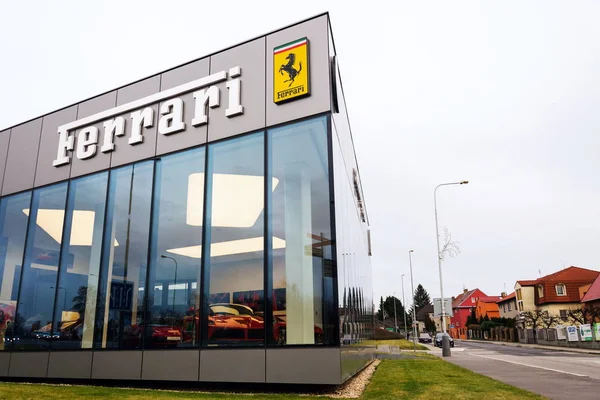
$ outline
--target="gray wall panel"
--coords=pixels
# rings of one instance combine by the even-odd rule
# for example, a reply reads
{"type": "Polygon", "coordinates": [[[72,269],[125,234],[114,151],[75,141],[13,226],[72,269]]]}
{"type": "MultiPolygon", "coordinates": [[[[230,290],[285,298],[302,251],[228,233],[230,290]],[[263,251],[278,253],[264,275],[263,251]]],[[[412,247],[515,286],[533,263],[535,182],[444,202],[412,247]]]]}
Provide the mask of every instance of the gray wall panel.
{"type": "Polygon", "coordinates": [[[11,353],[7,352],[0,352],[0,377],[4,377],[8,376],[9,370],[9,366],[11,353]]]}
{"type": "Polygon", "coordinates": [[[203,350],[200,359],[200,381],[209,382],[265,382],[265,349],[212,349],[210,350],[203,350]]]}
{"type": "Polygon", "coordinates": [[[70,175],[71,163],[57,167],[53,167],[52,163],[56,159],[58,148],[58,126],[77,120],[77,106],[73,106],[48,115],[43,118],[43,122],[40,143],[34,186],[40,186],[68,179],[70,175]]]}
{"type": "Polygon", "coordinates": [[[11,356],[9,372],[9,377],[28,377],[45,378],[47,371],[49,352],[14,352],[11,356]]]}
{"type": "Polygon", "coordinates": [[[12,128],[2,192],[2,196],[23,190],[30,189],[33,187],[42,123],[42,118],[37,119],[12,128]]]}
{"type": "Polygon", "coordinates": [[[294,348],[288,349],[282,348],[280,349],[267,349],[266,366],[267,373],[266,378],[266,383],[292,383],[315,384],[341,384],[341,357],[339,348],[294,348]]]}
{"type": "Polygon", "coordinates": [[[267,126],[330,110],[330,97],[328,43],[328,28],[327,15],[320,17],[275,33],[267,36],[266,60],[267,94],[266,104],[267,116],[267,126]],[[278,105],[273,102],[273,48],[303,37],[307,37],[309,41],[310,87],[310,96],[278,105]]]}
{"type": "MultiPolygon", "coordinates": [[[[125,122],[125,135],[114,139],[115,149],[112,153],[111,160],[111,166],[117,166],[136,161],[152,157],[155,155],[158,120],[158,105],[151,106],[154,110],[154,123],[152,127],[148,128],[142,128],[143,142],[132,146],[128,144],[131,128],[131,123],[130,112],[123,115],[125,122]]],[[[160,91],[160,74],[128,86],[118,90],[117,95],[117,106],[137,100],[160,91]]]]}
{"type": "MultiPolygon", "coordinates": [[[[157,145],[156,154],[159,155],[194,146],[206,143],[207,139],[207,125],[196,127],[192,126],[191,122],[194,115],[194,100],[191,92],[177,97],[182,99],[184,103],[184,121],[186,124],[186,129],[182,131],[165,136],[161,135],[157,135],[157,145]]],[[[209,58],[205,58],[167,72],[163,73],[161,77],[161,91],[172,88],[209,75],[209,58]]]]}
{"type": "MultiPolygon", "coordinates": [[[[96,155],[90,159],[82,160],[77,159],[74,151],[72,157],[71,177],[75,177],[98,171],[109,168],[110,164],[111,153],[101,153],[100,148],[104,140],[104,135],[103,122],[101,121],[94,124],[99,130],[98,137],[98,146],[96,155]]],[[[115,107],[117,91],[112,92],[99,96],[79,104],[77,119],[92,115],[99,112],[115,107]]],[[[77,136],[80,129],[75,130],[75,149],[77,149],[77,136]]]]}
{"type": "Polygon", "coordinates": [[[184,381],[198,381],[200,351],[197,349],[193,350],[158,350],[144,351],[143,360],[142,379],[147,380],[161,380],[184,381]]]}
{"type": "Polygon", "coordinates": [[[142,355],[142,351],[101,351],[94,352],[92,368],[92,379],[110,379],[137,380],[141,379],[142,355]]]}
{"type": "Polygon", "coordinates": [[[231,117],[225,116],[225,111],[228,106],[228,90],[224,81],[218,85],[221,91],[221,106],[209,110],[208,135],[208,141],[210,142],[242,133],[265,128],[265,39],[264,37],[215,55],[211,57],[210,68],[212,74],[223,70],[227,71],[231,68],[237,66],[241,67],[241,103],[244,109],[244,114],[231,117]]]}
{"type": "Polygon", "coordinates": [[[91,374],[92,360],[93,353],[91,351],[79,352],[72,351],[74,352],[51,352],[49,358],[47,378],[62,378],[85,379],[90,379],[91,374]]]}
{"type": "Polygon", "coordinates": [[[341,348],[341,358],[342,378],[343,382],[350,378],[369,364],[375,359],[376,346],[371,347],[367,346],[363,347],[353,346],[346,346],[341,348]]]}
{"type": "Polygon", "coordinates": [[[8,153],[8,149],[10,137],[10,130],[0,132],[0,189],[1,191],[3,181],[4,179],[4,175],[7,157],[8,153]]]}

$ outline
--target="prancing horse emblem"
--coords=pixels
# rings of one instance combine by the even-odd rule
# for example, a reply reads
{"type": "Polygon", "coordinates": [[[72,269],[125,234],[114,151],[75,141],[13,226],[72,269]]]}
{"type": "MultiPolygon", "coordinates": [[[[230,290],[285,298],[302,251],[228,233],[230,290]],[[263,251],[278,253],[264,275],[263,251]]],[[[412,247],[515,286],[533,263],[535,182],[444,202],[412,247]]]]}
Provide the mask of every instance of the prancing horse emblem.
{"type": "Polygon", "coordinates": [[[284,71],[288,73],[289,79],[285,80],[284,83],[289,82],[288,88],[294,83],[295,78],[299,75],[302,70],[302,62],[299,62],[299,68],[297,71],[294,67],[296,56],[294,53],[290,53],[286,58],[288,60],[287,64],[281,64],[279,71],[282,76],[284,71]]]}

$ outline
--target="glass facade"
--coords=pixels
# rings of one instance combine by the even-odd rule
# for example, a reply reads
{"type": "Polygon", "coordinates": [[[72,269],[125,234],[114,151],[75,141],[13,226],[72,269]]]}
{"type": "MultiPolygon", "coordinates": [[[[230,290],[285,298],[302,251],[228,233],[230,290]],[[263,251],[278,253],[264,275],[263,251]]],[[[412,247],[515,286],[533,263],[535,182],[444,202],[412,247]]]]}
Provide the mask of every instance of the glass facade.
{"type": "MultiPolygon", "coordinates": [[[[137,349],[165,349],[210,347],[308,345],[335,345],[339,344],[335,239],[332,224],[333,201],[329,119],[327,115],[245,135],[6,197],[0,200],[0,350],[137,349]]],[[[350,298],[362,310],[367,301],[358,291],[350,298]]]]}
{"type": "Polygon", "coordinates": [[[334,301],[334,255],[332,251],[332,240],[330,182],[330,172],[328,158],[328,118],[321,117],[269,130],[271,178],[273,185],[271,231],[273,302],[273,329],[275,342],[280,345],[307,345],[335,343],[335,322],[332,316],[336,312],[334,301]]]}
{"type": "Polygon", "coordinates": [[[4,198],[0,202],[0,223],[2,235],[0,239],[0,351],[10,349],[12,342],[18,295],[25,242],[28,219],[28,215],[22,211],[30,208],[31,192],[4,198]]]}
{"type": "Polygon", "coordinates": [[[29,216],[29,222],[18,302],[17,312],[15,321],[14,350],[31,350],[48,349],[52,341],[60,339],[60,332],[53,331],[53,319],[54,303],[58,293],[58,299],[65,309],[67,302],[66,290],[57,288],[57,275],[60,258],[68,183],[64,182],[59,184],[33,191],[31,206],[23,209],[22,213],[29,216]]]}
{"type": "Polygon", "coordinates": [[[142,347],[142,326],[147,270],[148,250],[154,162],[149,161],[111,170],[106,211],[106,219],[104,232],[102,264],[99,285],[98,305],[96,315],[95,348],[108,349],[138,349],[142,347]]]}

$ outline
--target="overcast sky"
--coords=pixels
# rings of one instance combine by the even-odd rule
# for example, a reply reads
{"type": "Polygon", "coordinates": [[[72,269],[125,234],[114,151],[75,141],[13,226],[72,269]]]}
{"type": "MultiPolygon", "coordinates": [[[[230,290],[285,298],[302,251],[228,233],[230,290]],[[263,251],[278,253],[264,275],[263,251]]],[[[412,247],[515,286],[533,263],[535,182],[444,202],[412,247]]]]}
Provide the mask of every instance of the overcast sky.
{"type": "Polygon", "coordinates": [[[1,129],[325,11],[330,13],[372,231],[375,298],[401,292],[400,275],[406,272],[405,289],[409,294],[408,249],[413,248],[414,287],[421,282],[433,297],[439,296],[433,199],[436,184],[468,179],[469,185],[442,187],[438,195],[440,229],[447,226],[462,253],[443,262],[445,294],[449,296],[477,287],[489,295],[499,295],[505,286],[510,293],[517,279],[532,279],[570,265],[600,269],[600,116],[600,2],[516,1],[494,2],[378,2],[274,1],[268,2],[228,1],[95,1],[20,2],[0,0],[0,129],[1,129]]]}

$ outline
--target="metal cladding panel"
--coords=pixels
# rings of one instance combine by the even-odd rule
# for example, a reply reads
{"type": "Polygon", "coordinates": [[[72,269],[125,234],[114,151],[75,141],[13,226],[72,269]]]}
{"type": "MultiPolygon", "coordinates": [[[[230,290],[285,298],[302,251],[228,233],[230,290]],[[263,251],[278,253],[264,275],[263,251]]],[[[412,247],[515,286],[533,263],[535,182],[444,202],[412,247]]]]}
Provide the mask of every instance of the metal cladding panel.
{"type": "Polygon", "coordinates": [[[203,350],[200,359],[200,381],[207,382],[228,382],[251,383],[265,383],[265,349],[211,349],[209,350],[203,350]]]}
{"type": "Polygon", "coordinates": [[[198,381],[200,351],[196,349],[194,350],[156,350],[144,351],[143,359],[142,376],[143,380],[189,381],[198,381]]]}
{"type": "Polygon", "coordinates": [[[73,106],[48,115],[43,118],[43,124],[41,133],[40,146],[37,163],[34,186],[36,187],[68,179],[70,175],[71,163],[62,165],[58,167],[53,167],[53,162],[57,156],[59,139],[58,131],[58,127],[62,125],[77,120],[77,106],[73,106]]]}
{"type": "Polygon", "coordinates": [[[221,93],[221,107],[209,109],[208,136],[209,142],[260,129],[265,128],[265,47],[266,41],[264,37],[217,54],[211,57],[210,66],[211,74],[221,71],[227,71],[231,68],[238,66],[241,68],[241,103],[243,107],[243,114],[230,117],[226,117],[225,110],[228,106],[228,100],[229,92],[225,82],[218,83],[221,93]]]}
{"type": "Polygon", "coordinates": [[[2,184],[4,179],[5,168],[7,159],[8,151],[10,136],[10,130],[0,132],[0,189],[2,188],[2,184]]]}
{"type": "Polygon", "coordinates": [[[328,24],[327,15],[319,17],[277,32],[267,36],[266,61],[266,118],[268,126],[312,115],[330,110],[330,75],[328,49],[328,24]],[[309,78],[310,96],[304,97],[281,104],[274,103],[273,98],[274,75],[273,54],[273,48],[307,36],[309,43],[309,67],[310,73],[309,78]]]}
{"type": "Polygon", "coordinates": [[[11,130],[9,147],[2,191],[2,195],[5,195],[32,188],[34,180],[36,166],[42,123],[42,118],[37,119],[15,127],[11,130]]]}
{"type": "Polygon", "coordinates": [[[93,352],[89,351],[82,352],[78,351],[71,352],[51,352],[49,357],[47,378],[90,379],[91,373],[93,352]]]}
{"type": "Polygon", "coordinates": [[[288,349],[283,348],[279,349],[267,349],[266,362],[266,383],[275,383],[314,384],[327,384],[336,385],[342,383],[340,348],[292,348],[288,349]]]}
{"type": "Polygon", "coordinates": [[[0,377],[4,377],[8,376],[9,370],[9,366],[11,353],[7,352],[0,352],[0,377]]]}
{"type": "MultiPolygon", "coordinates": [[[[71,177],[75,177],[103,170],[109,168],[110,164],[111,153],[101,153],[100,148],[104,140],[103,120],[93,124],[98,130],[98,141],[96,154],[91,158],[83,160],[79,160],[76,156],[76,151],[71,152],[71,177]]],[[[117,91],[113,91],[79,104],[77,120],[115,107],[117,91]]],[[[81,128],[69,133],[75,135],[74,150],[76,150],[78,145],[78,133],[85,128],[81,128]]]]}
{"type": "Polygon", "coordinates": [[[141,379],[142,360],[142,351],[104,351],[94,352],[92,368],[92,379],[107,379],[130,380],[137,380],[141,379]]]}
{"type": "Polygon", "coordinates": [[[342,382],[344,382],[360,371],[372,362],[375,358],[376,346],[371,347],[367,346],[362,347],[356,346],[346,346],[341,349],[342,382]]]}
{"type": "MultiPolygon", "coordinates": [[[[183,100],[184,106],[183,112],[186,129],[182,131],[165,136],[166,135],[157,134],[157,139],[156,154],[160,155],[179,150],[203,144],[207,142],[207,125],[195,127],[191,124],[194,116],[194,100],[192,92],[182,95],[176,96],[183,100]]],[[[209,75],[209,59],[208,57],[165,72],[161,76],[161,91],[175,87],[209,75]]]]}
{"type": "Polygon", "coordinates": [[[47,372],[49,352],[46,351],[42,352],[13,352],[10,360],[9,377],[21,377],[40,378],[44,378],[47,376],[47,372]]]}
{"type": "MultiPolygon", "coordinates": [[[[154,121],[152,126],[148,128],[142,127],[143,142],[135,145],[128,145],[131,129],[131,124],[130,111],[122,116],[125,120],[125,135],[114,138],[115,149],[112,153],[111,158],[111,167],[119,166],[125,164],[152,157],[155,155],[158,120],[158,103],[150,106],[154,111],[154,121]]],[[[160,74],[122,88],[117,91],[117,106],[125,104],[145,97],[156,93],[160,91],[160,74]]]]}

